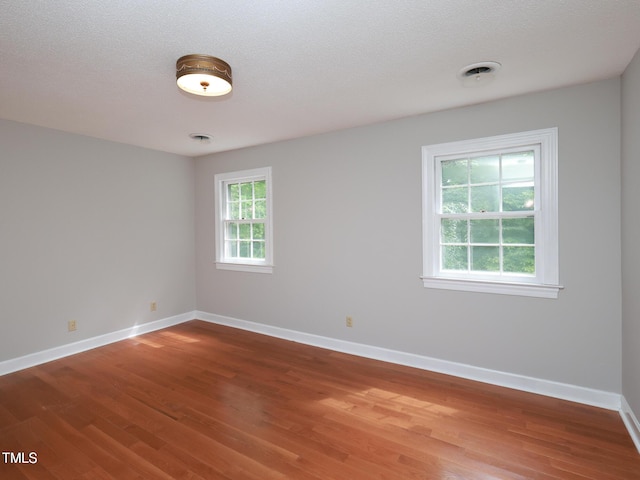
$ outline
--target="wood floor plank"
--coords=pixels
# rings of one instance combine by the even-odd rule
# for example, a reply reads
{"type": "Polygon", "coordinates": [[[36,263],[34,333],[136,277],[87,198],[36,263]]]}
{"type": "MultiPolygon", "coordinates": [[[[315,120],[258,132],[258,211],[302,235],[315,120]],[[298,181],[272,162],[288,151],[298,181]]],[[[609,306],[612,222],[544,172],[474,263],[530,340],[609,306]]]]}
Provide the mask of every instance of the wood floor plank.
{"type": "Polygon", "coordinates": [[[10,452],[38,452],[37,464],[0,462],[0,479],[68,479],[314,480],[406,479],[445,480],[533,479],[540,480],[640,480],[640,457],[616,412],[316,348],[204,322],[193,321],[0,377],[0,449],[10,452]]]}

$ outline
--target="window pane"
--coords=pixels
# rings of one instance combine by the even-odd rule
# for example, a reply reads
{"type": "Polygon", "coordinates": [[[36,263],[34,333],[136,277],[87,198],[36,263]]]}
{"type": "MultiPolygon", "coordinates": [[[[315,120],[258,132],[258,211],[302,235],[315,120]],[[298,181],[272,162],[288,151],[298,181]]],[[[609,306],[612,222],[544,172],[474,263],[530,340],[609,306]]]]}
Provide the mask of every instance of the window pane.
{"type": "Polygon", "coordinates": [[[442,268],[445,270],[462,270],[466,271],[468,269],[467,248],[466,246],[442,246],[442,261],[443,263],[442,268]]]}
{"type": "Polygon", "coordinates": [[[470,234],[472,243],[492,243],[496,244],[499,243],[499,219],[488,219],[486,220],[470,220],[470,234]]]}
{"type": "Polygon", "coordinates": [[[489,186],[481,186],[471,187],[471,212],[497,212],[499,208],[499,189],[498,185],[491,185],[489,186]]]}
{"type": "Polygon", "coordinates": [[[253,230],[253,234],[252,238],[255,239],[260,240],[264,240],[265,238],[265,231],[264,224],[260,223],[257,223],[252,226],[253,230]]]}
{"type": "Polygon", "coordinates": [[[253,198],[253,182],[248,182],[240,184],[241,192],[240,191],[241,200],[252,200],[253,198]]]}
{"type": "Polygon", "coordinates": [[[495,156],[489,157],[479,157],[471,159],[470,166],[470,182],[471,184],[498,182],[500,173],[499,168],[500,166],[499,161],[499,157],[495,156]]]}
{"type": "Polygon", "coordinates": [[[227,199],[230,201],[238,201],[239,199],[239,184],[235,183],[227,185],[227,199]]]}
{"type": "Polygon", "coordinates": [[[253,202],[251,201],[242,201],[241,204],[241,210],[240,214],[242,219],[252,219],[253,217],[253,202]]]}
{"type": "Polygon", "coordinates": [[[502,175],[503,181],[532,180],[534,177],[534,151],[527,151],[525,152],[521,152],[503,155],[502,160],[502,175]]]}
{"type": "Polygon", "coordinates": [[[230,257],[237,257],[238,255],[237,242],[235,241],[227,241],[226,244],[226,248],[227,256],[230,257]]]}
{"type": "Polygon", "coordinates": [[[526,217],[528,218],[503,219],[502,226],[503,224],[503,243],[510,244],[524,244],[533,245],[535,240],[534,229],[534,217],[526,217]]]}
{"type": "Polygon", "coordinates": [[[471,252],[472,259],[471,260],[472,263],[471,270],[476,271],[487,271],[496,272],[500,271],[499,251],[499,247],[495,247],[473,246],[471,252]]]}
{"type": "Polygon", "coordinates": [[[256,199],[265,199],[266,197],[266,181],[262,180],[254,182],[254,195],[256,199]]]}
{"type": "Polygon", "coordinates": [[[253,241],[253,258],[262,259],[266,258],[265,257],[264,248],[264,242],[257,241],[253,241]]]}
{"type": "Polygon", "coordinates": [[[468,213],[468,187],[463,187],[447,188],[442,190],[442,213],[468,213]]]}
{"type": "Polygon", "coordinates": [[[534,247],[504,247],[503,252],[503,269],[505,272],[516,273],[535,274],[535,251],[534,247]]]}
{"type": "Polygon", "coordinates": [[[229,219],[239,219],[240,217],[240,206],[239,202],[233,202],[228,204],[228,211],[229,219]]]}
{"type": "Polygon", "coordinates": [[[239,227],[239,238],[245,240],[251,239],[251,225],[249,224],[240,224],[239,227]]]}
{"type": "Polygon", "coordinates": [[[527,184],[518,183],[518,184],[507,185],[503,186],[503,211],[526,211],[534,209],[534,188],[533,183],[527,185],[527,184]]]}
{"type": "Polygon", "coordinates": [[[467,220],[443,219],[441,221],[441,241],[444,243],[467,243],[468,234],[467,231],[467,220]]]}
{"type": "Polygon", "coordinates": [[[464,160],[453,160],[441,162],[442,182],[442,186],[464,185],[468,183],[468,162],[465,158],[464,160]]]}
{"type": "Polygon", "coordinates": [[[242,258],[251,258],[251,242],[249,241],[241,241],[239,242],[240,246],[240,252],[239,256],[242,258]]]}
{"type": "Polygon", "coordinates": [[[257,200],[255,203],[254,216],[255,214],[254,218],[259,219],[267,218],[266,217],[266,201],[264,200],[257,200]]]}
{"type": "Polygon", "coordinates": [[[227,229],[226,238],[230,240],[237,239],[238,237],[238,224],[236,223],[230,223],[227,225],[227,229]]]}

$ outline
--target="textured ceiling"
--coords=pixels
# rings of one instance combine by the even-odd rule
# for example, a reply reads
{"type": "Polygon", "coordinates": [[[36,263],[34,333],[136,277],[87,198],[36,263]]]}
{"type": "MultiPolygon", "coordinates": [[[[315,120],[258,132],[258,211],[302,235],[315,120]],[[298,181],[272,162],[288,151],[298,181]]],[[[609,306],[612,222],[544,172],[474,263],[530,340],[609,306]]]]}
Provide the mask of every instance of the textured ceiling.
{"type": "Polygon", "coordinates": [[[640,0],[215,0],[203,1],[147,0],[0,0],[0,118],[191,156],[244,147],[497,99],[524,93],[583,83],[620,75],[640,46],[640,0]],[[201,52],[222,58],[233,66],[234,92],[225,98],[202,98],[186,95],[175,86],[175,62],[181,55],[201,52]],[[455,76],[464,65],[489,60],[503,64],[494,83],[478,88],[464,88],[455,76]],[[208,145],[192,141],[189,133],[210,133],[215,139],[208,145]]]}

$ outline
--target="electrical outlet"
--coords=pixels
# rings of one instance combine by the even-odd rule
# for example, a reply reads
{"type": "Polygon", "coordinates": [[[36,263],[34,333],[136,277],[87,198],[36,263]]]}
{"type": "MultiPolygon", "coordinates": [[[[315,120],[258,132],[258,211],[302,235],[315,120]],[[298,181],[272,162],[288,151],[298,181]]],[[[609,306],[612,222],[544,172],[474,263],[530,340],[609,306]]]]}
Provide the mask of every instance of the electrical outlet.
{"type": "Polygon", "coordinates": [[[353,327],[353,318],[351,316],[347,316],[346,319],[346,326],[349,327],[353,327]]]}
{"type": "Polygon", "coordinates": [[[157,310],[157,303],[155,302],[151,302],[150,305],[150,311],[153,312],[157,310]]]}
{"type": "Polygon", "coordinates": [[[77,327],[76,322],[75,320],[72,320],[68,321],[68,330],[69,332],[76,331],[77,327]]]}

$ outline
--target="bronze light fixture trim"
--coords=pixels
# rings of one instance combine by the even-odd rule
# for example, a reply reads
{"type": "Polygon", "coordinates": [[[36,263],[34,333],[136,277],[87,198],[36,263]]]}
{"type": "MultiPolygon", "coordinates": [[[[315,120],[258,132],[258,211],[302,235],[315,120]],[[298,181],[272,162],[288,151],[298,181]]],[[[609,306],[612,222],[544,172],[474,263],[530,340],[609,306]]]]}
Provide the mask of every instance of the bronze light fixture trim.
{"type": "Polygon", "coordinates": [[[179,58],[176,63],[176,79],[178,87],[187,92],[192,94],[204,96],[221,96],[230,93],[232,89],[232,71],[230,65],[221,59],[212,56],[201,54],[190,54],[179,58]]]}

